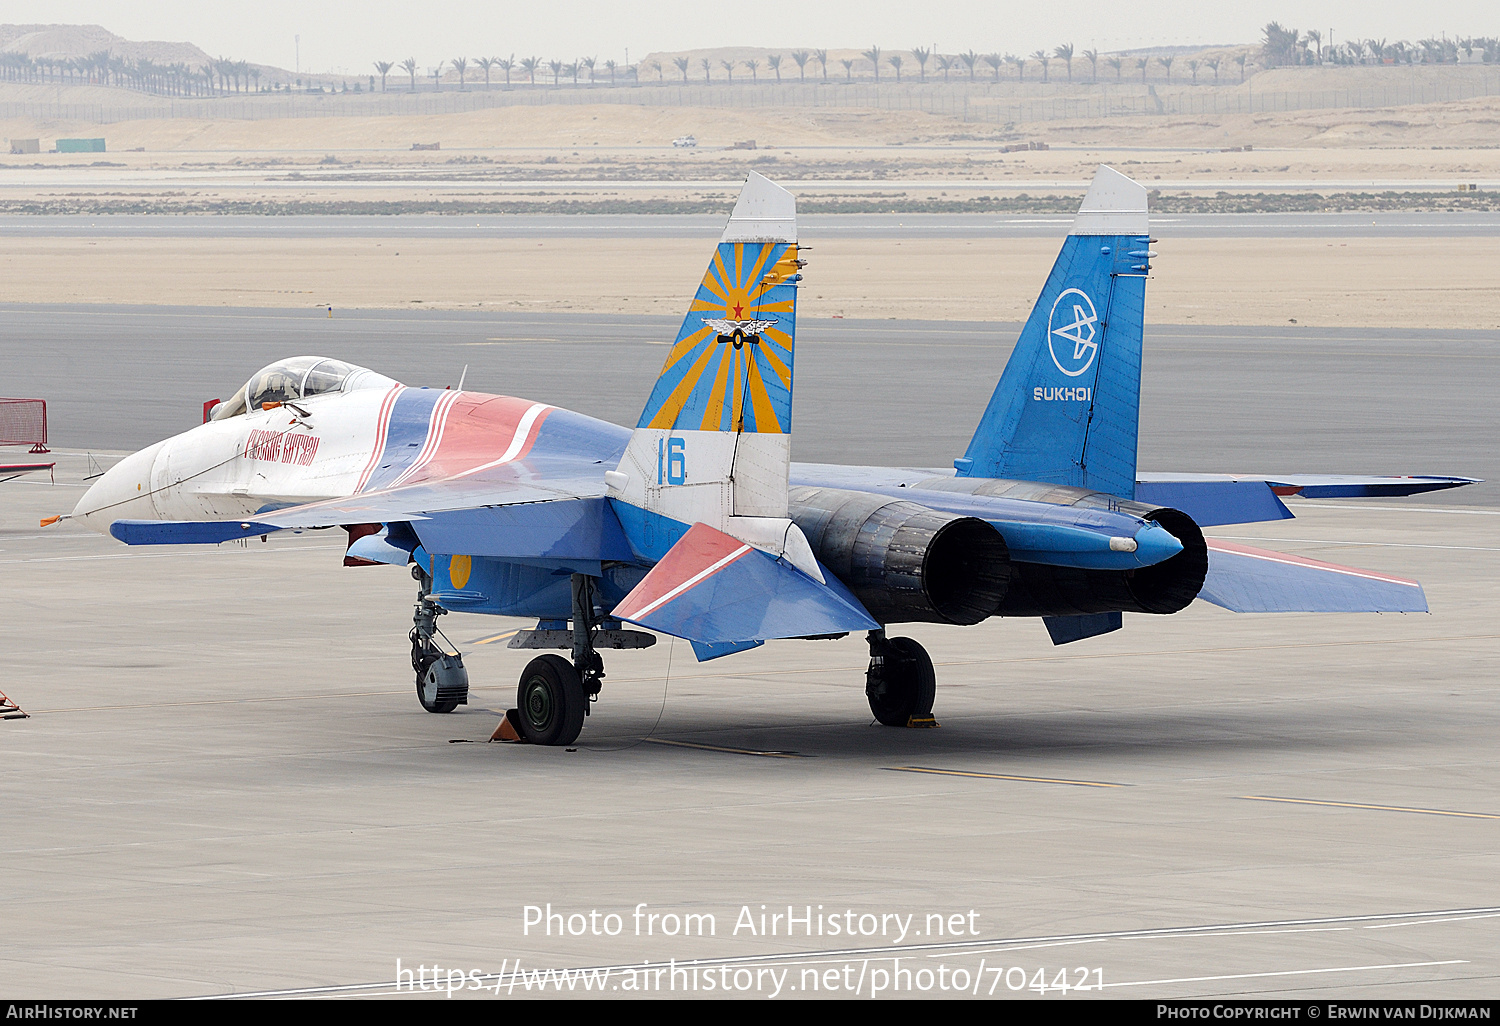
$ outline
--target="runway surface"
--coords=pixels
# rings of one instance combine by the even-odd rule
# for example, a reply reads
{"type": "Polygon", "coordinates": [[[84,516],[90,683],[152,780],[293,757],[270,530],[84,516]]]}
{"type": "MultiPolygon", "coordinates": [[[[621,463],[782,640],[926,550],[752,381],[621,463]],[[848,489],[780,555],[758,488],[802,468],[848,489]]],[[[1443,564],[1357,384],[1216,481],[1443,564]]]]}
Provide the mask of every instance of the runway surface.
{"type": "MultiPolygon", "coordinates": [[[[597,985],[609,994],[836,996],[887,994],[1038,996],[1033,985],[1099,984],[1072,997],[1488,998],[1500,979],[1499,844],[1500,628],[1500,503],[1490,485],[1414,500],[1295,502],[1296,521],[1215,529],[1212,535],[1422,580],[1432,615],[1239,616],[1199,603],[1175,617],[1128,616],[1124,631],[1056,649],[1035,621],[902,628],[929,648],[938,669],[937,730],[893,730],[868,724],[862,639],[783,643],[702,665],[667,639],[645,652],[608,654],[606,687],[575,751],[486,744],[528,655],[490,640],[524,622],[454,613],[441,626],[464,651],[474,687],[470,705],[447,717],[422,713],[412,693],[407,641],[414,585],[400,568],[343,568],[339,531],[212,548],[128,548],[68,524],[42,531],[37,518],[71,508],[85,486],[90,446],[118,452],[193,425],[202,399],[229,393],[262,364],[293,352],[331,352],[423,385],[467,381],[633,422],[675,327],[674,319],[434,314],[0,306],[4,391],[49,397],[59,462],[56,485],[34,475],[0,485],[4,691],[33,717],[0,722],[6,912],[0,971],[10,998],[393,993],[398,968],[463,972],[468,997],[539,996],[538,968],[615,967],[597,985]],[[703,959],[695,974],[628,975],[672,960],[703,959]]],[[[1341,332],[1290,329],[1153,329],[1146,359],[1142,465],[1154,468],[1458,473],[1495,479],[1497,332],[1341,332]]],[[[795,434],[798,458],[942,464],[961,449],[1007,354],[1014,325],[835,321],[802,325],[795,434]]]]}
{"type": "MultiPolygon", "coordinates": [[[[8,394],[47,398],[53,441],[63,447],[116,451],[137,449],[199,422],[203,400],[227,397],[260,367],[292,354],[326,354],[371,367],[412,385],[455,386],[467,365],[466,387],[541,400],[622,424],[634,424],[680,321],[669,317],[392,311],[319,311],[102,306],[72,307],[0,305],[0,387],[8,394]]],[[[1204,472],[1443,474],[1485,478],[1486,484],[1430,497],[1441,504],[1500,505],[1500,403],[1500,331],[1323,330],[1288,326],[1284,328],[1150,327],[1143,375],[1141,469],[1204,472]]],[[[841,320],[801,321],[793,457],[805,461],[946,467],[964,451],[1019,331],[1018,324],[841,320]]]]}
{"type": "MultiPolygon", "coordinates": [[[[715,238],[723,229],[723,215],[578,215],[514,215],[286,216],[220,215],[0,216],[0,238],[528,238],[715,238]]],[[[1500,213],[1299,213],[1291,214],[1164,214],[1152,216],[1152,233],[1167,238],[1227,238],[1305,237],[1328,238],[1389,237],[1467,238],[1500,236],[1500,213]]],[[[1067,234],[1072,215],[936,214],[799,214],[798,222],[806,240],[815,244],[818,238],[1061,238],[1067,234]]]]}

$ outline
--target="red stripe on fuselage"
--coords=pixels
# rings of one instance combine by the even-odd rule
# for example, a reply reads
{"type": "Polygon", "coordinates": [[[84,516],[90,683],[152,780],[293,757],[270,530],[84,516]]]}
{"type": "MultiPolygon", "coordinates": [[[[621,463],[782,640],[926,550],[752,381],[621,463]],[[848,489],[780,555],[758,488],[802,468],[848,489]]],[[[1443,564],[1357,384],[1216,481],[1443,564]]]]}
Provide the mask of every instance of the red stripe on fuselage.
{"type": "Polygon", "coordinates": [[[423,458],[399,481],[400,486],[464,475],[480,467],[491,465],[510,452],[510,460],[523,459],[534,446],[550,406],[534,416],[518,448],[514,443],[528,412],[539,404],[514,397],[462,392],[441,404],[441,414],[435,420],[423,458]]]}
{"type": "Polygon", "coordinates": [[[360,476],[353,492],[357,495],[366,485],[370,476],[381,458],[384,452],[390,417],[397,396],[404,390],[405,386],[398,384],[391,388],[383,399],[377,415],[376,434],[370,458],[360,476]]]}

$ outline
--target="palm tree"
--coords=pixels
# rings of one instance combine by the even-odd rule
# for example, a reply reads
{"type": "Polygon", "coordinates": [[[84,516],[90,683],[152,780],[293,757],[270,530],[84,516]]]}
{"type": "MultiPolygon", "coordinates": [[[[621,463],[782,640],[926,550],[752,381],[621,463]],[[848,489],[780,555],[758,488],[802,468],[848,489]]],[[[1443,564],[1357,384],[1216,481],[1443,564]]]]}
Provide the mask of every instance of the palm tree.
{"type": "Polygon", "coordinates": [[[508,58],[495,58],[494,61],[495,66],[501,69],[505,75],[505,85],[508,90],[511,84],[510,78],[512,70],[516,63],[514,57],[514,53],[508,58]]]}
{"type": "Polygon", "coordinates": [[[949,72],[956,62],[955,58],[950,57],[938,54],[934,58],[935,68],[943,73],[945,83],[949,81],[949,72]]]}
{"type": "Polygon", "coordinates": [[[972,50],[958,55],[958,59],[967,66],[971,80],[974,78],[975,65],[980,59],[978,54],[972,50]]]}
{"type": "Polygon", "coordinates": [[[712,64],[710,58],[700,58],[700,64],[705,74],[705,82],[711,82],[711,72],[712,64]]]}
{"type": "Polygon", "coordinates": [[[1143,84],[1146,80],[1146,72],[1150,58],[1148,57],[1136,59],[1137,69],[1141,71],[1143,84]]]}
{"type": "Polygon", "coordinates": [[[1217,85],[1219,81],[1219,76],[1222,60],[1217,57],[1205,59],[1204,64],[1213,71],[1215,84],[1217,85]]]}
{"type": "Polygon", "coordinates": [[[932,55],[932,51],[928,48],[918,47],[911,50],[912,58],[918,62],[920,71],[920,81],[925,82],[925,65],[932,55]]]}
{"type": "Polygon", "coordinates": [[[1057,46],[1054,50],[1054,56],[1065,61],[1067,65],[1068,75],[1068,79],[1071,84],[1072,79],[1071,70],[1071,64],[1074,54],[1074,45],[1070,43],[1057,46]]]}
{"type": "Polygon", "coordinates": [[[877,83],[879,78],[879,69],[881,54],[881,49],[877,46],[873,46],[869,49],[862,52],[862,56],[871,62],[874,67],[874,77],[877,83]]]}
{"type": "Polygon", "coordinates": [[[991,66],[993,70],[995,81],[999,82],[999,73],[1001,66],[1005,63],[1005,59],[998,53],[991,53],[983,56],[982,60],[991,66]]]}
{"type": "Polygon", "coordinates": [[[1164,67],[1166,71],[1166,78],[1167,84],[1170,84],[1171,65],[1176,58],[1172,56],[1158,57],[1158,60],[1164,67]]]}
{"type": "Polygon", "coordinates": [[[520,60],[520,66],[522,70],[528,74],[530,84],[534,86],[536,73],[542,67],[542,63],[536,55],[520,60]]]}
{"type": "Polygon", "coordinates": [[[1124,61],[1122,57],[1111,57],[1106,60],[1107,65],[1116,70],[1118,82],[1120,80],[1124,61]]]}
{"type": "Polygon", "coordinates": [[[415,93],[415,72],[418,65],[414,58],[410,57],[399,64],[403,69],[407,71],[411,79],[411,91],[415,93]]]}
{"type": "Polygon", "coordinates": [[[1024,72],[1026,61],[1026,57],[1012,55],[1011,60],[1017,65],[1018,71],[1018,82],[1024,82],[1024,72]]]}
{"type": "Polygon", "coordinates": [[[1091,66],[1091,80],[1097,82],[1097,66],[1099,58],[1098,50],[1093,49],[1083,51],[1082,56],[1090,62],[1091,66]]]}
{"type": "Polygon", "coordinates": [[[781,82],[781,74],[780,69],[782,61],[782,56],[778,54],[772,54],[767,56],[766,60],[768,65],[775,73],[777,82],[781,82]]]}
{"type": "Polygon", "coordinates": [[[663,68],[662,62],[658,59],[655,59],[651,61],[649,66],[658,72],[658,77],[659,83],[664,81],[663,68]]]}
{"type": "Polygon", "coordinates": [[[1313,45],[1316,59],[1320,64],[1322,59],[1321,42],[1321,31],[1315,30],[1308,30],[1305,34],[1307,41],[1313,45]]]}
{"type": "Polygon", "coordinates": [[[581,58],[578,63],[583,67],[587,68],[588,72],[590,85],[593,85],[595,80],[595,69],[597,61],[597,57],[592,56],[581,58]]]}
{"type": "Polygon", "coordinates": [[[732,71],[735,63],[731,60],[721,60],[720,63],[722,67],[726,70],[727,80],[732,85],[732,71]]]}
{"type": "Polygon", "coordinates": [[[688,83],[688,71],[690,63],[688,57],[678,57],[673,59],[674,66],[681,72],[684,84],[688,83]]]}
{"type": "Polygon", "coordinates": [[[1239,65],[1240,69],[1241,82],[1243,83],[1245,75],[1245,66],[1248,60],[1249,55],[1245,53],[1241,53],[1234,58],[1235,62],[1239,65]]]}
{"type": "Polygon", "coordinates": [[[1040,49],[1030,54],[1031,58],[1040,61],[1043,67],[1043,79],[1044,83],[1048,81],[1048,65],[1051,58],[1045,49],[1040,49]]]}
{"type": "Polygon", "coordinates": [[[1191,79],[1193,84],[1196,85],[1196,76],[1201,62],[1197,59],[1186,61],[1191,71],[1191,79]]]}
{"type": "Polygon", "coordinates": [[[494,58],[486,57],[480,57],[475,60],[475,65],[483,70],[486,91],[490,88],[490,74],[495,62],[494,58]]]}
{"type": "Polygon", "coordinates": [[[442,74],[442,64],[430,69],[431,74],[434,79],[434,92],[440,92],[440,82],[442,74]]]}
{"type": "Polygon", "coordinates": [[[604,62],[605,66],[609,73],[610,81],[610,86],[613,87],[615,83],[615,76],[618,65],[614,59],[609,59],[604,62]]]}
{"type": "Polygon", "coordinates": [[[581,68],[581,62],[576,60],[564,66],[563,73],[572,78],[574,86],[577,86],[581,68]]]}
{"type": "Polygon", "coordinates": [[[842,59],[841,62],[845,68],[846,72],[846,81],[852,81],[852,71],[853,59],[842,59]]]}
{"type": "Polygon", "coordinates": [[[559,77],[563,72],[565,66],[561,60],[553,59],[547,62],[548,69],[552,72],[554,79],[554,88],[559,84],[559,77]]]}
{"type": "Polygon", "coordinates": [[[805,66],[810,56],[810,52],[803,50],[792,51],[791,57],[798,67],[800,79],[805,82],[805,66]]]}
{"type": "Polygon", "coordinates": [[[752,81],[758,81],[758,73],[759,59],[748,59],[743,62],[752,72],[752,81]]]}
{"type": "Polygon", "coordinates": [[[458,72],[460,80],[460,90],[463,91],[465,84],[465,74],[468,64],[467,58],[460,58],[451,60],[452,67],[458,72]]]}
{"type": "Polygon", "coordinates": [[[899,53],[890,55],[887,60],[895,70],[897,83],[899,84],[901,76],[901,70],[903,59],[899,53]]]}
{"type": "Polygon", "coordinates": [[[828,57],[828,53],[826,49],[813,50],[813,56],[820,64],[822,68],[822,79],[827,82],[828,74],[827,69],[828,57]]]}
{"type": "Polygon", "coordinates": [[[379,73],[381,80],[381,90],[383,93],[386,89],[386,81],[388,74],[394,66],[394,62],[376,61],[374,65],[379,73]]]}

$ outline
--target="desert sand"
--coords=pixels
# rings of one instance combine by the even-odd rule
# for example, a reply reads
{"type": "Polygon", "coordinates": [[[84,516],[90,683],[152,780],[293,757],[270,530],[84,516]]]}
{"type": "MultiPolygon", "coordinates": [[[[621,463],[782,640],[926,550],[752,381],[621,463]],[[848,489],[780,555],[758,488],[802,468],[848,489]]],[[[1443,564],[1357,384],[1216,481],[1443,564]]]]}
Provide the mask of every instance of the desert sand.
{"type": "MultiPolygon", "coordinates": [[[[282,240],[14,239],[0,251],[1,301],[26,303],[128,303],[219,306],[288,307],[474,309],[680,315],[702,275],[712,240],[282,240]],[[640,275],[641,261],[650,261],[654,273],[640,275]]],[[[1335,327],[1500,328],[1500,240],[1390,239],[1349,240],[1211,239],[1162,240],[1147,297],[1147,323],[1241,325],[1298,324],[1335,327]]],[[[1044,240],[815,240],[799,310],[804,318],[918,318],[1013,321],[1027,316],[1057,252],[1057,243],[1044,240]]]]}

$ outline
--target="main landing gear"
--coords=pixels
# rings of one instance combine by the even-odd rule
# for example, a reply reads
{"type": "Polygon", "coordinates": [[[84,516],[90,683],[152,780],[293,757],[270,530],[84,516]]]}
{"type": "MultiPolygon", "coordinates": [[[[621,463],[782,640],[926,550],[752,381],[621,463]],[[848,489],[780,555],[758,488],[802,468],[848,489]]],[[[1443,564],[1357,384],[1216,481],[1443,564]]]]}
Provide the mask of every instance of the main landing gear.
{"type": "Polygon", "coordinates": [[[597,648],[645,648],[655,643],[655,637],[645,632],[622,629],[619,622],[602,616],[595,606],[598,593],[596,578],[576,573],[571,578],[571,630],[560,621],[544,622],[534,630],[519,632],[509,645],[513,648],[571,648],[571,661],[552,653],[537,656],[524,669],[517,689],[517,708],[507,713],[517,734],[526,742],[542,745],[568,745],[577,739],[585,718],[601,691],[605,670],[597,648]]]}
{"type": "Polygon", "coordinates": [[[436,618],[448,612],[430,598],[432,579],[419,566],[413,565],[412,576],[418,581],[419,591],[414,616],[414,625],[410,633],[412,666],[414,670],[417,695],[423,708],[430,713],[450,713],[460,704],[467,704],[469,680],[460,655],[439,645],[437,639],[443,636],[436,626],[436,618]]]}
{"type": "Polygon", "coordinates": [[[880,723],[889,726],[935,726],[931,716],[935,693],[935,673],[930,657],[919,643],[907,637],[887,638],[883,629],[870,632],[867,637],[871,654],[867,675],[866,695],[873,714],[880,723]]]}

